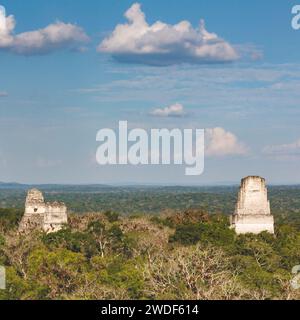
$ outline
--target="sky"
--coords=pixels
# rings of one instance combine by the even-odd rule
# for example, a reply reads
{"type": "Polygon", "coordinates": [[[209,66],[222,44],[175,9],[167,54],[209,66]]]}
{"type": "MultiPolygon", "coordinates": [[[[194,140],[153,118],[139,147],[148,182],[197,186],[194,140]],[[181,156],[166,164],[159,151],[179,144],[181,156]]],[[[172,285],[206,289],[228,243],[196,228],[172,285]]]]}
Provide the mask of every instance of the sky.
{"type": "Polygon", "coordinates": [[[129,1],[125,0],[51,0],[0,0],[0,108],[0,181],[30,183],[179,184],[183,185],[236,183],[246,175],[262,175],[271,184],[299,184],[300,136],[299,120],[300,116],[300,31],[292,28],[292,8],[298,2],[286,0],[244,1],[189,0],[172,2],[164,0],[129,1]],[[95,136],[101,128],[117,128],[120,120],[127,120],[130,128],[157,128],[206,129],[205,169],[201,176],[185,176],[185,166],[176,165],[140,166],[121,165],[101,166],[96,162],[96,151],[99,145],[95,136]]]}

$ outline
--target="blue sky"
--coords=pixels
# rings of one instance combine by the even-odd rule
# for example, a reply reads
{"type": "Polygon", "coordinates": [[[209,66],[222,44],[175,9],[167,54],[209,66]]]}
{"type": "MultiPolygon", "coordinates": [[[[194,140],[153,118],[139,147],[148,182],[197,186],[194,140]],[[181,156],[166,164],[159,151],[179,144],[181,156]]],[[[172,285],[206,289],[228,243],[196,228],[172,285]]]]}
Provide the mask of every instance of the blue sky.
{"type": "Polygon", "coordinates": [[[299,183],[300,135],[299,123],[300,79],[300,32],[291,28],[291,9],[298,1],[209,1],[189,0],[173,2],[171,7],[170,1],[139,1],[147,23],[140,22],[141,13],[137,9],[130,12],[138,28],[123,27],[128,22],[124,14],[135,2],[123,0],[108,1],[30,0],[1,0],[0,5],[5,7],[8,27],[13,20],[17,24],[8,32],[0,34],[0,181],[14,181],[32,183],[129,183],[211,184],[237,181],[244,176],[255,174],[265,176],[270,183],[299,183]],[[210,139],[203,176],[189,177],[184,176],[184,166],[125,166],[101,167],[95,163],[95,155],[98,144],[95,139],[98,130],[107,127],[115,128],[120,120],[128,120],[130,126],[148,129],[153,127],[206,128],[210,139]],[[203,32],[199,29],[200,19],[204,19],[208,39],[203,46],[203,32]],[[172,114],[172,108],[176,103],[181,106],[184,116],[172,114]],[[160,32],[152,34],[158,20],[164,23],[160,32]],[[153,110],[165,110],[164,116],[153,116],[153,110]],[[180,21],[188,21],[190,25],[185,24],[175,27],[180,21]],[[118,24],[122,24],[121,29],[112,34],[118,24]],[[144,27],[145,33],[137,35],[144,27]]]}

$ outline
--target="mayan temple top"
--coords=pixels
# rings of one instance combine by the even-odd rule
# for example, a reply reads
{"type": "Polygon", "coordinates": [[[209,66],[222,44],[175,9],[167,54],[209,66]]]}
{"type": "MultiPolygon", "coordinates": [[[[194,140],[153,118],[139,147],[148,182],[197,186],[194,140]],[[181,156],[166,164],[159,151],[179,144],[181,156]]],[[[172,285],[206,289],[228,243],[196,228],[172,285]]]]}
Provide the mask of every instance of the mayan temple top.
{"type": "Polygon", "coordinates": [[[274,220],[270,210],[270,204],[267,193],[266,183],[264,178],[257,176],[248,176],[242,180],[238,195],[238,199],[234,213],[231,218],[231,225],[237,233],[259,233],[263,231],[267,231],[274,234],[274,220]]]}
{"type": "Polygon", "coordinates": [[[67,213],[67,209],[64,203],[58,202],[45,202],[42,192],[37,189],[32,189],[28,191],[25,204],[25,212],[20,224],[19,229],[20,232],[27,232],[33,230],[33,229],[42,230],[48,233],[59,231],[68,221],[67,213]]]}
{"type": "Polygon", "coordinates": [[[37,189],[32,189],[28,191],[26,199],[26,204],[35,203],[44,203],[44,198],[42,192],[37,189]]]}
{"type": "Polygon", "coordinates": [[[265,183],[265,179],[257,176],[249,176],[243,179],[242,179],[240,188],[238,196],[238,200],[235,211],[235,214],[240,215],[245,215],[249,214],[254,215],[271,215],[270,208],[270,202],[268,201],[266,184],[265,183]]]}

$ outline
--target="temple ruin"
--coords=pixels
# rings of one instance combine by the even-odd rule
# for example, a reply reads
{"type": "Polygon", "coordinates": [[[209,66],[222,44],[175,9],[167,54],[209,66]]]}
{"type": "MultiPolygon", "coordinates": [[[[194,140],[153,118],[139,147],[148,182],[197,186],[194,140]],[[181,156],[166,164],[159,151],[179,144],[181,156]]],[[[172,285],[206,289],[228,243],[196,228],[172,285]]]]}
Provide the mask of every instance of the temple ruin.
{"type": "Polygon", "coordinates": [[[26,198],[25,207],[25,212],[19,226],[19,232],[25,232],[37,229],[49,233],[56,232],[62,229],[62,228],[68,221],[67,213],[67,209],[64,203],[56,202],[49,203],[44,201],[44,198],[42,192],[36,189],[29,190],[26,198]]]}
{"type": "Polygon", "coordinates": [[[270,202],[268,201],[267,190],[265,182],[265,179],[257,176],[250,176],[242,179],[238,195],[238,199],[234,213],[231,217],[231,226],[236,232],[238,234],[252,233],[257,234],[266,231],[273,234],[274,232],[274,220],[270,210],[270,202]]]}

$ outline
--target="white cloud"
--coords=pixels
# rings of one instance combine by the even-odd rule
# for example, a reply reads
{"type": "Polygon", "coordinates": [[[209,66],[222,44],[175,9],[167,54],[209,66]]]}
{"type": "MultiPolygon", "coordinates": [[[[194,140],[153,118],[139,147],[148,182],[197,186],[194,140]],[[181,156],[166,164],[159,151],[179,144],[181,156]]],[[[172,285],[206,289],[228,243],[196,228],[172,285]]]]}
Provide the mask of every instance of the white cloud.
{"type": "Polygon", "coordinates": [[[8,93],[5,91],[0,91],[0,97],[4,97],[8,96],[8,93]]]}
{"type": "Polygon", "coordinates": [[[292,143],[286,144],[276,145],[272,145],[266,146],[263,150],[263,154],[274,157],[274,158],[286,160],[291,159],[298,159],[300,156],[300,139],[292,143]]]}
{"type": "Polygon", "coordinates": [[[141,4],[135,3],[125,13],[128,23],[117,25],[112,33],[100,43],[97,49],[100,52],[112,54],[114,58],[119,61],[141,63],[152,65],[166,65],[180,63],[218,63],[231,62],[239,59],[239,55],[232,45],[220,38],[214,33],[209,33],[205,28],[203,20],[198,28],[194,28],[189,21],[184,20],[175,25],[171,25],[158,21],[151,25],[147,23],[145,15],[141,10],[141,4]]]}
{"type": "Polygon", "coordinates": [[[154,116],[163,117],[181,117],[186,115],[186,111],[185,113],[184,108],[180,103],[176,103],[172,105],[164,108],[157,108],[153,110],[150,114],[154,116]]]}
{"type": "Polygon", "coordinates": [[[68,23],[58,21],[42,29],[16,34],[14,34],[14,31],[16,23],[15,19],[13,15],[7,16],[6,15],[4,7],[0,6],[0,50],[4,50],[23,55],[45,54],[56,50],[65,48],[72,49],[81,49],[83,44],[90,40],[81,27],[68,23]]]}
{"type": "Polygon", "coordinates": [[[210,128],[205,130],[206,145],[205,152],[206,156],[219,156],[240,155],[246,155],[248,152],[248,148],[242,143],[238,139],[233,133],[227,131],[220,127],[210,128]]]}
{"type": "MultiPolygon", "coordinates": [[[[193,65],[180,65],[164,67],[134,66],[119,66],[115,64],[109,66],[104,72],[111,76],[111,72],[120,76],[118,77],[91,87],[78,89],[77,91],[86,94],[95,95],[97,100],[102,102],[113,101],[147,101],[153,103],[159,101],[165,105],[171,101],[179,101],[192,106],[202,105],[201,110],[215,113],[218,107],[223,118],[230,117],[229,113],[224,115],[224,110],[241,111],[245,114],[253,112],[263,113],[272,111],[281,112],[283,103],[285,107],[284,112],[287,116],[286,108],[291,108],[296,111],[295,101],[299,101],[300,97],[300,64],[261,65],[257,66],[237,65],[234,69],[223,66],[212,68],[208,65],[197,68],[193,65]],[[277,82],[284,82],[289,85],[285,86],[284,90],[275,90],[271,85],[277,82]],[[257,105],[264,105],[258,109],[257,105]]],[[[259,120],[263,120],[262,116],[259,120]]]]}

